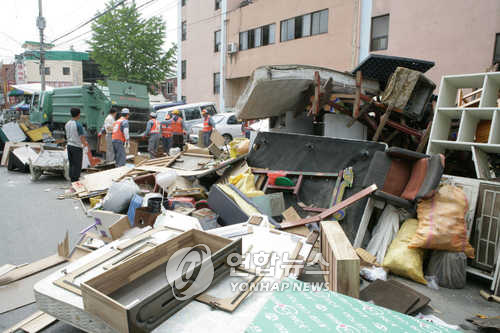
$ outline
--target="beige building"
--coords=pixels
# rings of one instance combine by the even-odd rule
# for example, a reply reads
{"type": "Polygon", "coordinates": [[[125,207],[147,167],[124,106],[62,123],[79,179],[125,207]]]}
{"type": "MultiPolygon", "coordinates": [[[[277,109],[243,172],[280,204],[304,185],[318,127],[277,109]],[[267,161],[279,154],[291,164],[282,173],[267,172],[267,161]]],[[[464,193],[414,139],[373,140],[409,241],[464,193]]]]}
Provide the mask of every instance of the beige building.
{"type": "Polygon", "coordinates": [[[178,84],[177,91],[179,99],[184,98],[187,102],[212,101],[217,103],[220,109],[229,109],[233,107],[253,70],[261,65],[280,64],[305,64],[325,67],[343,71],[352,71],[370,52],[433,61],[437,64],[427,74],[439,86],[441,75],[450,74],[482,72],[493,63],[495,55],[500,59],[500,1],[496,0],[433,0],[412,1],[408,0],[277,0],[181,0],[179,6],[179,25],[178,84]]]}
{"type": "MultiPolygon", "coordinates": [[[[49,50],[45,52],[45,76],[46,84],[53,87],[58,87],[80,85],[83,83],[83,69],[82,62],[89,59],[88,54],[83,52],[49,50]]],[[[17,57],[17,67],[18,75],[17,80],[21,81],[16,83],[37,83],[41,82],[39,52],[39,43],[35,42],[26,42],[23,46],[26,50],[22,55],[17,57]]],[[[45,48],[51,48],[52,44],[47,44],[45,48]]]]}

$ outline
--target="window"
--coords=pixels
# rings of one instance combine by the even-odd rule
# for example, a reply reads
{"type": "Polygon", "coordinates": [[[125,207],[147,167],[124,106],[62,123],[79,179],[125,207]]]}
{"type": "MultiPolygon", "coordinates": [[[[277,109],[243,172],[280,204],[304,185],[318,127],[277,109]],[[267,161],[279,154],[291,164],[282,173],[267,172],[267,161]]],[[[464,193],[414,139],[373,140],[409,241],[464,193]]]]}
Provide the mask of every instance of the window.
{"type": "Polygon", "coordinates": [[[213,76],[213,93],[215,94],[219,94],[220,92],[220,73],[214,73],[213,76]]]}
{"type": "Polygon", "coordinates": [[[221,47],[221,30],[217,30],[219,31],[215,31],[214,36],[214,52],[219,52],[221,47]]]}
{"type": "Polygon", "coordinates": [[[215,10],[217,10],[221,9],[221,4],[222,0],[215,0],[215,10]]]}
{"type": "Polygon", "coordinates": [[[240,50],[247,50],[248,48],[248,31],[244,31],[246,32],[241,32],[240,35],[239,42],[239,46],[240,50]]]}
{"type": "Polygon", "coordinates": [[[494,53],[493,63],[500,63],[500,33],[497,33],[496,36],[495,44],[494,53]]]}
{"type": "Polygon", "coordinates": [[[372,18],[371,33],[371,42],[370,51],[385,50],[388,48],[388,40],[389,18],[389,14],[381,16],[375,17],[372,18]]]}
{"type": "Polygon", "coordinates": [[[63,67],[63,75],[70,75],[70,68],[68,67],[63,67]]]}
{"type": "Polygon", "coordinates": [[[197,107],[195,108],[189,108],[182,110],[184,111],[185,119],[186,121],[200,119],[201,117],[201,112],[199,108],[197,107]]]}
{"type": "Polygon", "coordinates": [[[181,3],[181,4],[183,8],[186,4],[186,1],[188,0],[182,0],[181,3]]]}
{"type": "Polygon", "coordinates": [[[187,97],[185,96],[181,96],[181,100],[185,103],[187,103],[187,97]]]}
{"type": "Polygon", "coordinates": [[[172,81],[167,81],[167,94],[173,94],[174,92],[174,82],[172,81]]]}
{"type": "Polygon", "coordinates": [[[227,123],[228,125],[232,125],[241,124],[242,122],[237,119],[235,115],[232,115],[228,118],[227,123]]]}
{"type": "MultiPolygon", "coordinates": [[[[45,75],[50,75],[50,67],[45,67],[45,71],[44,69],[45,75]]],[[[40,72],[41,74],[41,71],[40,72]]]]}
{"type": "MultiPolygon", "coordinates": [[[[214,105],[206,105],[202,107],[202,109],[206,109],[209,115],[211,115],[211,116],[216,114],[217,113],[215,108],[214,105]]],[[[217,122],[216,120],[213,121],[217,122]]]]}
{"type": "Polygon", "coordinates": [[[185,41],[187,37],[187,25],[186,21],[183,21],[181,27],[182,32],[181,37],[182,35],[182,41],[185,41]]]}
{"type": "Polygon", "coordinates": [[[187,65],[186,60],[182,60],[181,63],[181,79],[186,79],[186,75],[187,67],[186,69],[187,65]]]}
{"type": "Polygon", "coordinates": [[[320,34],[328,32],[328,23],[329,9],[324,10],[315,12],[296,17],[281,21],[281,41],[286,41],[320,34]]]}
{"type": "Polygon", "coordinates": [[[240,40],[239,42],[240,46],[240,50],[245,50],[262,46],[264,46],[275,43],[275,24],[268,25],[249,30],[248,31],[240,32],[240,40]]]}

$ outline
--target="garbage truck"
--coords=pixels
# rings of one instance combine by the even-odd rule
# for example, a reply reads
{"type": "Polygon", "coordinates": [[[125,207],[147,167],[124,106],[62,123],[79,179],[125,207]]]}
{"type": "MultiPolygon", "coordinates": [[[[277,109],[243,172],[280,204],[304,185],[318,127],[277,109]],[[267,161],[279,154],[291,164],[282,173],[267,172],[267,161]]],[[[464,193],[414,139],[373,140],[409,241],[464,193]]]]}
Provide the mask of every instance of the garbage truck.
{"type": "Polygon", "coordinates": [[[56,88],[50,91],[45,91],[41,97],[39,92],[32,95],[30,107],[30,121],[35,124],[47,125],[55,138],[64,136],[64,125],[71,117],[70,108],[75,107],[81,109],[81,116],[80,121],[86,131],[89,144],[92,150],[97,150],[97,135],[103,126],[104,120],[112,108],[116,108],[119,112],[123,107],[130,110],[129,122],[131,138],[140,138],[145,131],[147,121],[149,117],[149,94],[145,85],[111,80],[107,80],[107,86],[99,86],[95,84],[86,84],[75,86],[56,88]]]}

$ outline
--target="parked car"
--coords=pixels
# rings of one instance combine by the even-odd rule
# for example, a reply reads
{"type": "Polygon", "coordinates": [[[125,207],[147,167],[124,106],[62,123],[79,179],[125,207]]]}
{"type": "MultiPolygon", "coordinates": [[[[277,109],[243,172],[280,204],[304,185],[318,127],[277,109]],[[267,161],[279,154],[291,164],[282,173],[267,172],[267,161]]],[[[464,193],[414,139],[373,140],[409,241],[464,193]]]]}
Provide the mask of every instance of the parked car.
{"type": "Polygon", "coordinates": [[[160,109],[157,113],[157,120],[161,121],[165,120],[167,114],[171,114],[175,110],[179,110],[184,121],[187,130],[187,134],[189,135],[193,134],[192,127],[199,124],[203,125],[203,119],[201,113],[201,109],[206,109],[211,116],[218,114],[214,103],[208,102],[203,102],[201,103],[195,103],[176,106],[164,109],[160,109]]]}
{"type": "MultiPolygon", "coordinates": [[[[229,112],[225,113],[221,113],[211,116],[215,124],[215,127],[220,134],[224,137],[227,143],[238,137],[243,137],[241,130],[242,121],[238,120],[234,112],[229,112]]],[[[191,137],[193,141],[197,140],[199,131],[203,128],[203,123],[196,125],[191,128],[193,133],[191,137]]]]}

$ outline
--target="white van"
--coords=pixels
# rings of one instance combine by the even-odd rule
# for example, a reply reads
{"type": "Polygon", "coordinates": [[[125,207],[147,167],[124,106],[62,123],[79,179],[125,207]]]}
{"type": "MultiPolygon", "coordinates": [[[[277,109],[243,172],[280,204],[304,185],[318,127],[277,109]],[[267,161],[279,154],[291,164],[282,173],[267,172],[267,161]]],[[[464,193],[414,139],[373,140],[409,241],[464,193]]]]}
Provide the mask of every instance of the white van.
{"type": "Polygon", "coordinates": [[[187,131],[187,135],[193,134],[190,129],[195,125],[203,123],[203,119],[201,113],[202,109],[206,109],[209,114],[213,115],[217,114],[215,103],[209,102],[202,102],[200,103],[195,103],[176,106],[163,109],[160,109],[156,112],[158,121],[164,121],[167,114],[171,114],[175,110],[179,110],[180,114],[184,121],[187,131]]]}

